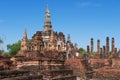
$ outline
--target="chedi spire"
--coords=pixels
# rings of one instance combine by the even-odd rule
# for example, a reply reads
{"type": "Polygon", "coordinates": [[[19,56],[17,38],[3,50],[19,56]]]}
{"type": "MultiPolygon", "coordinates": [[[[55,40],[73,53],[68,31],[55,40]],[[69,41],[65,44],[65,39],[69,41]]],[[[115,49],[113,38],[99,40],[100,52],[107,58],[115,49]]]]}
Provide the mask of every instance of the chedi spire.
{"type": "Polygon", "coordinates": [[[46,10],[46,14],[44,26],[44,32],[49,31],[53,30],[52,29],[52,27],[50,17],[50,12],[47,4],[46,10]]]}
{"type": "Polygon", "coordinates": [[[28,49],[28,40],[27,36],[26,27],[25,25],[24,31],[23,38],[21,42],[21,50],[23,51],[27,51],[28,49]]]}

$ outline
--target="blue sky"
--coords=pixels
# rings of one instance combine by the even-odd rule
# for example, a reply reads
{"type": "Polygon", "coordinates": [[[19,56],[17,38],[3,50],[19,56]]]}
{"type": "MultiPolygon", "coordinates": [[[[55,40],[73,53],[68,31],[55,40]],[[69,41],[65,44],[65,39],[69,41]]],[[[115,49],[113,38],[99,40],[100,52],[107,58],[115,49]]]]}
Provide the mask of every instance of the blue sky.
{"type": "Polygon", "coordinates": [[[44,29],[43,28],[45,18],[45,14],[46,4],[48,4],[50,10],[51,16],[52,25],[54,30],[60,32],[62,31],[66,36],[67,38],[67,34],[70,34],[71,35],[71,39],[73,43],[77,42],[80,48],[81,47],[86,48],[87,45],[90,44],[90,38],[93,37],[94,39],[95,49],[96,47],[97,38],[101,40],[101,47],[105,44],[105,40],[107,36],[109,36],[111,41],[112,36],[113,37],[115,38],[115,43],[117,48],[120,48],[120,0],[0,0],[0,35],[3,39],[4,40],[4,44],[3,44],[5,49],[6,51],[6,47],[5,47],[7,44],[11,44],[18,41],[19,40],[21,40],[23,35],[24,30],[24,26],[26,23],[27,32],[29,40],[30,39],[36,31],[40,31],[44,29]]]}

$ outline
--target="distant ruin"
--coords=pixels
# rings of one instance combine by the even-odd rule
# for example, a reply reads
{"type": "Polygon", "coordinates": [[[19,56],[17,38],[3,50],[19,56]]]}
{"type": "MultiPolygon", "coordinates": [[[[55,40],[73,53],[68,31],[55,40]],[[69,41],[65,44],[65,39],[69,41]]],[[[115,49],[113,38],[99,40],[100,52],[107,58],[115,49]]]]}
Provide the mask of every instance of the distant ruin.
{"type": "Polygon", "coordinates": [[[99,58],[103,58],[107,59],[112,58],[119,58],[119,54],[117,50],[117,48],[115,48],[115,40],[112,36],[111,41],[111,52],[110,49],[110,44],[109,37],[106,37],[106,45],[101,46],[100,41],[101,40],[97,40],[97,51],[94,51],[94,43],[93,38],[91,38],[90,45],[87,45],[87,53],[91,53],[89,54],[92,55],[92,53],[96,53],[98,59],[99,58]],[[91,46],[90,48],[88,47],[91,46]],[[92,51],[89,51],[90,50],[92,51]]]}

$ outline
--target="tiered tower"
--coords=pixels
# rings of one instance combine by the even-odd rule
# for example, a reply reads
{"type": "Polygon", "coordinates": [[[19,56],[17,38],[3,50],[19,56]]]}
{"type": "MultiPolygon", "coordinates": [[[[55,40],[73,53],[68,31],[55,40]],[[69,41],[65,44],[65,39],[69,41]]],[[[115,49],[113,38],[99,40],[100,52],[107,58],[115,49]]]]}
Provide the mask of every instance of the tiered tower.
{"type": "Polygon", "coordinates": [[[23,38],[21,42],[21,51],[27,51],[28,49],[28,40],[27,35],[26,28],[25,26],[23,38]]]}
{"type": "Polygon", "coordinates": [[[44,25],[44,29],[43,32],[48,32],[49,33],[52,29],[52,27],[50,17],[50,12],[48,6],[46,8],[46,16],[44,25]]]}
{"type": "Polygon", "coordinates": [[[46,8],[46,14],[45,19],[44,28],[42,34],[42,36],[44,44],[44,49],[47,50],[49,49],[49,46],[48,48],[50,39],[51,33],[52,31],[53,33],[53,31],[50,18],[50,12],[48,6],[46,8]]]}

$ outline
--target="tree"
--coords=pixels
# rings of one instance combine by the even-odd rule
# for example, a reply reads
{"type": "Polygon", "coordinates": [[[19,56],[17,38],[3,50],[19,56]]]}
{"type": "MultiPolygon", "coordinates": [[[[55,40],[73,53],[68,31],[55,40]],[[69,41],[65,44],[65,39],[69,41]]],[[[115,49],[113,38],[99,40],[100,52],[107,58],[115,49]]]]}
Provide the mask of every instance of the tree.
{"type": "Polygon", "coordinates": [[[12,56],[17,54],[20,49],[21,43],[21,41],[18,41],[18,42],[11,44],[13,45],[9,44],[7,45],[7,49],[9,52],[8,51],[9,55],[11,55],[12,56]]]}
{"type": "Polygon", "coordinates": [[[3,52],[3,56],[10,56],[8,52],[3,52]]]}
{"type": "MultiPolygon", "coordinates": [[[[20,49],[21,45],[21,41],[19,40],[18,42],[11,44],[13,45],[9,44],[7,46],[7,50],[10,52],[8,52],[10,56],[16,55],[20,49]]],[[[31,39],[29,39],[28,42],[28,46],[31,46],[31,39]]]]}
{"type": "MultiPolygon", "coordinates": [[[[1,48],[0,51],[0,55],[2,55],[3,50],[1,48]]],[[[2,45],[3,41],[0,37],[0,45],[1,43],[2,45]]]]}
{"type": "Polygon", "coordinates": [[[118,53],[120,53],[120,49],[119,48],[118,53]]]}
{"type": "Polygon", "coordinates": [[[86,53],[85,49],[81,48],[79,48],[80,57],[83,58],[84,58],[84,56],[86,53]]]}
{"type": "Polygon", "coordinates": [[[3,41],[0,37],[0,44],[4,42],[3,41]]]}
{"type": "Polygon", "coordinates": [[[84,54],[86,52],[85,49],[81,48],[79,48],[79,53],[84,54]]]}

